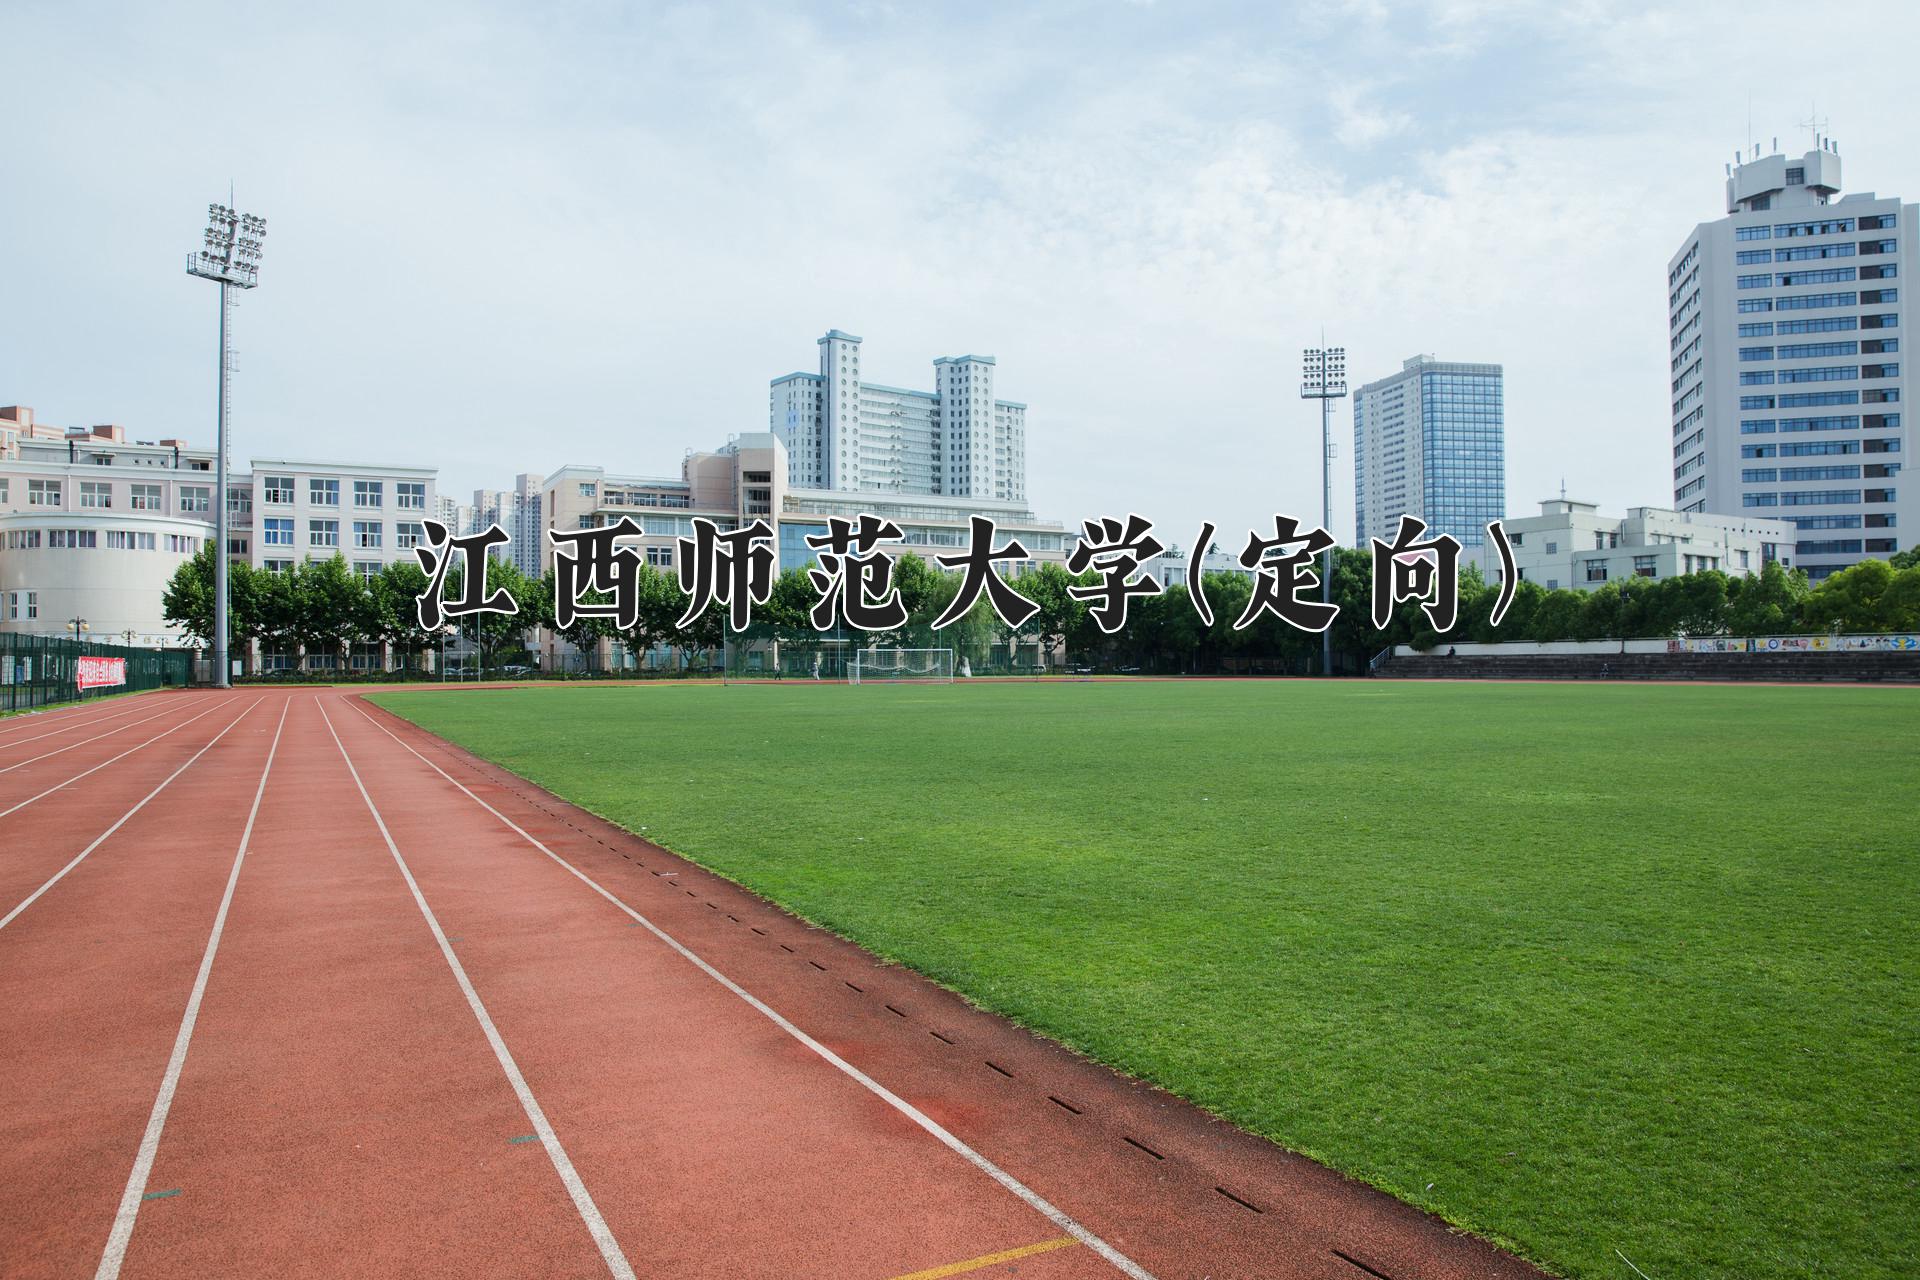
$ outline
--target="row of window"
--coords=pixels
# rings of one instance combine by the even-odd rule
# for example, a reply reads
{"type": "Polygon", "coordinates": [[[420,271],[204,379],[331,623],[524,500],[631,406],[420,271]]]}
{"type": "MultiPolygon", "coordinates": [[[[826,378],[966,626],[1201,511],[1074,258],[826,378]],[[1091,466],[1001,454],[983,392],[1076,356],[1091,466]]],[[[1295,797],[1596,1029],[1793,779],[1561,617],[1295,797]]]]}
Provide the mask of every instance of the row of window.
{"type": "Polygon", "coordinates": [[[1812,358],[1866,354],[1876,355],[1898,353],[1898,339],[1874,339],[1863,342],[1851,340],[1744,347],[1738,349],[1741,361],[1812,358]]]}
{"type": "Polygon", "coordinates": [[[1743,468],[1742,473],[1742,483],[1762,483],[1862,479],[1862,468],[1858,465],[1823,466],[1772,468],[1743,468]]]}
{"type": "Polygon", "coordinates": [[[1857,219],[1844,218],[1805,222],[1750,226],[1736,229],[1735,238],[1741,241],[1751,241],[1778,238],[1795,238],[1833,234],[1846,234],[1858,230],[1891,230],[1896,228],[1897,214],[1864,215],[1857,219]]]}
{"type": "MultiPolygon", "coordinates": [[[[261,479],[261,503],[268,505],[291,505],[295,500],[295,482],[293,477],[268,476],[261,479]]],[[[340,480],[313,477],[308,480],[308,503],[315,506],[339,506],[341,499],[340,480]]],[[[353,484],[353,505],[357,508],[379,508],[384,506],[385,482],[374,480],[355,480],[353,484]]],[[[426,486],[424,482],[395,482],[395,505],[402,510],[425,510],[426,486]]]]}
{"type": "Polygon", "coordinates": [[[1865,503],[1890,503],[1896,500],[1896,489],[1862,489],[1771,492],[1751,492],[1742,494],[1743,507],[1764,507],[1810,505],[1843,505],[1865,503]]]}
{"type": "MultiPolygon", "coordinates": [[[[261,522],[261,539],[263,546],[294,546],[294,523],[293,519],[268,517],[261,522]]],[[[383,546],[383,523],[376,520],[356,520],[351,522],[352,546],[359,549],[377,549],[383,546]]],[[[341,545],[340,521],[328,519],[315,519],[308,522],[308,540],[310,546],[336,548],[341,545]]],[[[423,545],[425,538],[424,524],[417,522],[402,522],[395,525],[395,547],[402,549],[411,549],[423,545]]]]}
{"type": "Polygon", "coordinates": [[[35,529],[9,530],[4,544],[8,550],[38,550],[44,545],[50,549],[97,549],[103,546],[107,549],[150,551],[164,548],[171,553],[192,555],[199,550],[202,540],[194,536],[173,534],[160,535],[149,531],[113,529],[102,530],[88,529],[55,528],[46,530],[35,529]]]}
{"type": "Polygon", "coordinates": [[[1775,383],[1802,383],[1838,381],[1867,380],[1898,377],[1901,369],[1896,362],[1853,366],[1827,366],[1771,371],[1743,371],[1739,376],[1739,385],[1767,385],[1775,383]]]}
{"type": "MultiPolygon", "coordinates": [[[[1859,440],[1839,441],[1784,442],[1741,446],[1742,459],[1758,459],[1762,458],[1859,454],[1863,448],[1859,440]]],[[[1896,449],[1883,451],[1896,451],[1899,441],[1889,441],[1896,449]]]]}
{"type": "MultiPolygon", "coordinates": [[[[1739,299],[1736,309],[1742,313],[1761,313],[1775,311],[1828,309],[1861,305],[1873,305],[1898,302],[1898,289],[1875,289],[1856,292],[1836,292],[1767,298],[1739,299]]],[[[1862,327],[1870,327],[1863,322],[1862,327]]]]}

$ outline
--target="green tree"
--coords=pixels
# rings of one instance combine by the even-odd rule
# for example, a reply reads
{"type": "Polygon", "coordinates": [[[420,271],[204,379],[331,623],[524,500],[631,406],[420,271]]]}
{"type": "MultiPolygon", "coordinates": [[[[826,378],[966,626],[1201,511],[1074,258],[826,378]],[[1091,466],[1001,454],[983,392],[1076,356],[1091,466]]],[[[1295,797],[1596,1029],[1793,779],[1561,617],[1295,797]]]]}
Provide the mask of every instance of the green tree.
{"type": "Polygon", "coordinates": [[[1897,572],[1887,561],[1869,558],[1830,575],[1808,594],[1802,614],[1809,628],[1817,632],[1872,632],[1887,629],[1882,602],[1895,583],[1897,572]]]}
{"type": "Polygon", "coordinates": [[[428,588],[429,578],[415,561],[401,561],[388,565],[368,583],[369,616],[365,630],[369,640],[386,643],[390,647],[396,667],[403,670],[418,670],[422,667],[421,655],[436,638],[420,627],[416,601],[428,588]]]}
{"type": "Polygon", "coordinates": [[[1738,636],[1763,636],[1792,633],[1801,626],[1803,609],[1810,587],[1804,570],[1787,570],[1777,559],[1763,564],[1760,573],[1732,580],[1728,586],[1729,596],[1726,620],[1730,634],[1738,636]]]}
{"type": "MultiPolygon", "coordinates": [[[[194,556],[177,568],[163,593],[163,616],[203,648],[210,646],[214,628],[215,544],[210,538],[194,556]]],[[[261,636],[262,574],[244,562],[229,562],[228,648],[230,657],[246,654],[249,642],[261,636]]]]}
{"type": "Polygon", "coordinates": [[[330,653],[344,667],[346,647],[362,638],[375,625],[368,589],[343,558],[337,554],[329,559],[301,562],[283,575],[287,588],[285,625],[287,639],[303,648],[309,656],[330,653]]]}

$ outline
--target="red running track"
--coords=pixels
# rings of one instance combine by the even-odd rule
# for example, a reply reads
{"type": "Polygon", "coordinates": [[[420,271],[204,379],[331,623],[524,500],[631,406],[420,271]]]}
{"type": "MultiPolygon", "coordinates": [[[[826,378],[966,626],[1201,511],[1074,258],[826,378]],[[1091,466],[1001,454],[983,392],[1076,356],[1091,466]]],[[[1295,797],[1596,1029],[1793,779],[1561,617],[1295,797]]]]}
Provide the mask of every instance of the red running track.
{"type": "MultiPolygon", "coordinates": [[[[418,1276],[819,1277],[843,1280],[929,1280],[950,1276],[1503,1280],[1537,1272],[1414,1211],[1045,1043],[337,690],[255,690],[137,699],[165,714],[124,732],[76,716],[72,749],[1,778],[0,854],[0,1246],[6,1277],[418,1276]]],[[[0,753],[0,769],[67,735],[0,753]]]]}

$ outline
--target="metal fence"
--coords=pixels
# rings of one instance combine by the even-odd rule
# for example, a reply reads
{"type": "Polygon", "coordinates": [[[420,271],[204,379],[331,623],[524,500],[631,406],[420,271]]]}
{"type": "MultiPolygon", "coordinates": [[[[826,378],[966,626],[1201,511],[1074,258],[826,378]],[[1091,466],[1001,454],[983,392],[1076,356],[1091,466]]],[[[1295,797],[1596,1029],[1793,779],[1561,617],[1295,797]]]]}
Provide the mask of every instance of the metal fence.
{"type": "Polygon", "coordinates": [[[0,712],[83,700],[113,693],[191,684],[191,651],[183,649],[151,649],[81,641],[60,637],[0,632],[0,712]],[[126,684],[82,691],[77,680],[78,660],[86,657],[125,658],[126,684]]]}

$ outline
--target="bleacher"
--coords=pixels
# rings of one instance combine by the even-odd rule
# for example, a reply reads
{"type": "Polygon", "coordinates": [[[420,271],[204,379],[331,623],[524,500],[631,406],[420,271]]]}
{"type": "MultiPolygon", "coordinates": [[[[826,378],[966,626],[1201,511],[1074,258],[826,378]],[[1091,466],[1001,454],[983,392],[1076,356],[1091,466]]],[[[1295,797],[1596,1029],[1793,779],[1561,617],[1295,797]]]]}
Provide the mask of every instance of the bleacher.
{"type": "Polygon", "coordinates": [[[1443,648],[1424,655],[1384,657],[1370,673],[1382,678],[1545,680],[1643,680],[1891,682],[1920,682],[1920,652],[1850,651],[1737,653],[1548,653],[1450,657],[1443,648]]]}

